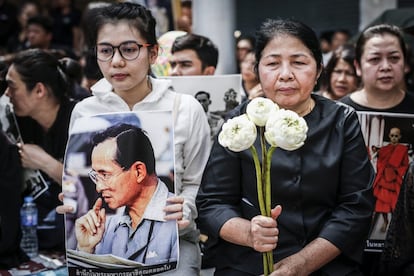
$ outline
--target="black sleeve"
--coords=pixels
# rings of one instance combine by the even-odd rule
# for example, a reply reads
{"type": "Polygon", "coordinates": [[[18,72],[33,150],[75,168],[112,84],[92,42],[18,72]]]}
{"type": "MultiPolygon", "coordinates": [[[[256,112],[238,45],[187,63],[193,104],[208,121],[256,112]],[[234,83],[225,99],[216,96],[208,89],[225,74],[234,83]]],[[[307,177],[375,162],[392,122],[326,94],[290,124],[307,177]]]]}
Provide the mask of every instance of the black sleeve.
{"type": "Polygon", "coordinates": [[[0,210],[0,268],[5,269],[13,267],[18,265],[22,262],[28,260],[25,254],[21,251],[20,246],[21,231],[20,226],[20,215],[19,213],[22,200],[21,197],[22,184],[21,175],[21,167],[17,147],[9,142],[3,132],[0,132],[0,210]]]}

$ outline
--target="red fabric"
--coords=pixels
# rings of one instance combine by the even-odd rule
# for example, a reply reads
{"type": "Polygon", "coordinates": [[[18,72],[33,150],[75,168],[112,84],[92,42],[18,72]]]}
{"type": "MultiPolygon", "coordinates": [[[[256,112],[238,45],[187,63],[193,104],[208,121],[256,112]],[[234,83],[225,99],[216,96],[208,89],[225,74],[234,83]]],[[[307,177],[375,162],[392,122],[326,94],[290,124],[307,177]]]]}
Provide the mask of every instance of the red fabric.
{"type": "Polygon", "coordinates": [[[408,167],[409,162],[408,157],[408,148],[405,146],[400,144],[394,145],[390,144],[380,148],[378,153],[377,166],[377,173],[373,187],[374,194],[377,199],[375,208],[375,212],[388,213],[393,211],[395,207],[402,182],[403,177],[408,167]]]}

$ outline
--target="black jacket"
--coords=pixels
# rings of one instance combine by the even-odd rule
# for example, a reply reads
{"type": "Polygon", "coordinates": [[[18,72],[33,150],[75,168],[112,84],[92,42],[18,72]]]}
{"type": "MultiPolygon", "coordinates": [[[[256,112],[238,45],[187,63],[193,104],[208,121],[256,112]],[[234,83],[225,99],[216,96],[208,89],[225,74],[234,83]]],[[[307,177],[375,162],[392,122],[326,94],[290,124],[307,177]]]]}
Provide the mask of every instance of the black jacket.
{"type": "MultiPolygon", "coordinates": [[[[341,250],[341,255],[320,270],[329,275],[343,275],[356,270],[361,258],[370,226],[374,202],[371,188],[374,175],[374,171],[370,162],[355,111],[345,105],[328,100],[317,95],[313,95],[316,105],[312,112],[304,117],[309,127],[307,138],[303,147],[294,151],[276,149],[272,157],[271,171],[272,191],[272,207],[281,204],[283,212],[278,219],[279,237],[278,245],[274,252],[274,263],[297,252],[317,237],[326,238],[341,250]]],[[[234,217],[242,217],[249,220],[260,213],[258,205],[255,170],[251,152],[247,150],[239,153],[229,151],[216,142],[213,147],[196,201],[199,213],[198,224],[201,231],[214,238],[218,238],[220,229],[227,220],[234,217]]],[[[231,244],[219,238],[216,246],[217,252],[214,264],[218,267],[229,267],[256,275],[263,274],[261,254],[250,248],[231,244]]],[[[244,113],[246,103],[235,110],[235,115],[244,113]]],[[[259,149],[258,139],[255,147],[259,149]]]]}

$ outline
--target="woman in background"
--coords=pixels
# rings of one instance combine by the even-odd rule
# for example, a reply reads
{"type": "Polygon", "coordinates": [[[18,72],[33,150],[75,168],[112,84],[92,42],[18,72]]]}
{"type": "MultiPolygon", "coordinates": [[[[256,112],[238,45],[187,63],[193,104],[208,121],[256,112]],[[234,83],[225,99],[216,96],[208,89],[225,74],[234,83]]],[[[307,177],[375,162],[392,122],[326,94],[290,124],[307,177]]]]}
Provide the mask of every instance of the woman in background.
{"type": "MultiPolygon", "coordinates": [[[[177,220],[180,237],[180,259],[176,270],[162,274],[166,275],[192,276],[200,274],[201,260],[200,248],[198,244],[199,236],[194,220],[197,216],[195,205],[195,199],[201,180],[203,169],[207,161],[210,147],[210,129],[203,108],[193,96],[172,92],[171,81],[151,78],[151,66],[155,61],[158,55],[158,46],[155,31],[155,20],[150,11],[141,5],[125,2],[121,2],[98,8],[93,14],[90,28],[87,37],[88,45],[95,50],[97,62],[104,77],[91,88],[93,96],[83,99],[73,110],[71,121],[72,127],[76,119],[105,113],[139,111],[172,110],[175,117],[174,132],[175,164],[175,183],[176,196],[168,199],[169,203],[164,209],[166,220],[177,220]]],[[[70,206],[62,205],[58,210],[62,212],[71,212],[70,206]]]]}
{"type": "Polygon", "coordinates": [[[325,97],[334,100],[338,100],[343,97],[355,91],[359,86],[360,81],[358,75],[357,77],[356,70],[354,64],[355,55],[355,51],[353,46],[349,44],[344,45],[339,47],[333,54],[325,68],[325,73],[321,81],[321,94],[325,97]]]}
{"type": "Polygon", "coordinates": [[[263,96],[263,93],[257,73],[255,69],[256,60],[254,51],[251,51],[246,54],[240,65],[242,80],[242,86],[244,94],[242,101],[249,99],[250,100],[254,98],[259,96],[263,96]]]}

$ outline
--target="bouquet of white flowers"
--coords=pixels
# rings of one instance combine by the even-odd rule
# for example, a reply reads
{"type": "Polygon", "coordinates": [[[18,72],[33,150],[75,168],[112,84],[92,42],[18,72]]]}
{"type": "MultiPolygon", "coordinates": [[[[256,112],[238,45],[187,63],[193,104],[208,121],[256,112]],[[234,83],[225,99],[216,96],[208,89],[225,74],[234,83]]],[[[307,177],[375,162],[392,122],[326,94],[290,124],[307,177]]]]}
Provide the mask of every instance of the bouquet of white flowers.
{"type": "MultiPolygon", "coordinates": [[[[269,99],[259,97],[253,99],[247,106],[246,113],[228,120],[223,126],[218,138],[219,143],[223,146],[235,152],[240,152],[244,150],[251,149],[255,166],[259,206],[262,215],[271,217],[271,184],[270,177],[271,157],[276,147],[291,151],[299,148],[304,145],[308,129],[306,121],[296,113],[292,111],[283,109],[279,109],[278,105],[269,99]],[[254,146],[258,130],[262,152],[261,163],[256,149],[254,146]],[[271,146],[266,145],[266,140],[269,145],[271,146]]],[[[263,253],[264,276],[266,276],[273,271],[273,256],[272,251],[263,253]]]]}

